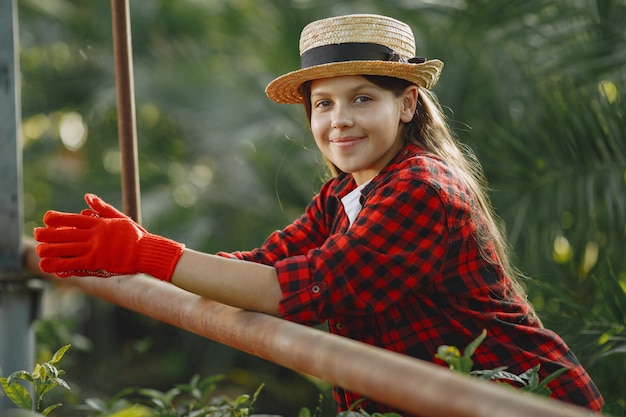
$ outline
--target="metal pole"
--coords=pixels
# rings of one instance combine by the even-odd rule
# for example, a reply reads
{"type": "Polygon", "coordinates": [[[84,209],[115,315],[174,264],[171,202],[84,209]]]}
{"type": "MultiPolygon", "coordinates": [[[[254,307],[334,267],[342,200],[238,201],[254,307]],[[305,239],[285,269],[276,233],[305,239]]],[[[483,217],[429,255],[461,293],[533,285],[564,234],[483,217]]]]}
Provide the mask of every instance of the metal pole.
{"type": "Polygon", "coordinates": [[[130,26],[129,5],[127,0],[111,0],[112,20],[117,94],[119,143],[122,162],[122,185],[123,211],[137,222],[141,223],[140,212],[140,200],[136,122],[136,114],[135,110],[131,32],[130,26]]]}
{"type": "MultiPolygon", "coordinates": [[[[6,376],[17,370],[32,370],[34,363],[34,346],[35,342],[33,324],[38,312],[40,288],[36,285],[37,281],[25,279],[23,275],[22,248],[23,219],[22,214],[21,183],[22,166],[20,140],[20,122],[21,118],[19,92],[18,24],[16,0],[0,0],[0,374],[6,376]]],[[[0,410],[8,408],[13,404],[4,396],[0,396],[0,410]]]]}
{"type": "MultiPolygon", "coordinates": [[[[52,275],[39,272],[39,275],[48,277],[59,283],[76,286],[86,293],[139,313],[178,327],[297,371],[305,373],[362,394],[373,399],[425,417],[490,417],[494,415],[513,417],[541,416],[546,417],[589,417],[589,410],[562,402],[524,394],[501,387],[495,384],[456,374],[443,367],[263,314],[246,311],[212,301],[145,275],[123,276],[106,279],[91,277],[72,277],[56,280],[52,275]]],[[[34,271],[38,270],[37,256],[32,252],[28,258],[28,266],[34,271]]]]}
{"type": "Polygon", "coordinates": [[[0,0],[0,162],[0,231],[0,271],[5,275],[19,276],[22,270],[20,258],[22,226],[20,189],[21,185],[21,153],[19,147],[20,106],[19,93],[19,62],[17,56],[17,17],[15,0],[0,0]]]}

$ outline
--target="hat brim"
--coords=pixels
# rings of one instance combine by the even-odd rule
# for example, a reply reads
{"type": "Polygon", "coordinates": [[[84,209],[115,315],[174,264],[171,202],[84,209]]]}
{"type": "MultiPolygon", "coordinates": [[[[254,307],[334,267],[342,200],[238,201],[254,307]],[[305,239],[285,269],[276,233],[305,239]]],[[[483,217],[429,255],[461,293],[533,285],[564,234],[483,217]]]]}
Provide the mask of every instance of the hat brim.
{"type": "Polygon", "coordinates": [[[339,76],[358,75],[374,75],[385,76],[403,79],[430,90],[436,84],[443,68],[443,62],[436,59],[417,64],[393,61],[358,61],[338,62],[319,65],[290,72],[279,77],[268,84],[265,91],[270,99],[281,104],[294,104],[303,103],[303,98],[299,90],[303,83],[312,80],[339,76]]]}

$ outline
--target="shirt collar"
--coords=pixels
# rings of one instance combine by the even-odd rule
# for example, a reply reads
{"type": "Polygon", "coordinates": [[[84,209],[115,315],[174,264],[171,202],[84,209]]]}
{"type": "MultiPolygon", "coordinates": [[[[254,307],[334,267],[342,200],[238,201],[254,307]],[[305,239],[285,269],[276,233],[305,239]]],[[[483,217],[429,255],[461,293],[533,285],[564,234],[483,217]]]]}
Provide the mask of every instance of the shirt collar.
{"type": "Polygon", "coordinates": [[[361,192],[362,195],[365,199],[376,186],[379,181],[390,173],[398,169],[398,166],[403,162],[417,154],[422,153],[423,149],[417,145],[412,144],[408,144],[403,147],[387,165],[373,178],[361,192]]]}

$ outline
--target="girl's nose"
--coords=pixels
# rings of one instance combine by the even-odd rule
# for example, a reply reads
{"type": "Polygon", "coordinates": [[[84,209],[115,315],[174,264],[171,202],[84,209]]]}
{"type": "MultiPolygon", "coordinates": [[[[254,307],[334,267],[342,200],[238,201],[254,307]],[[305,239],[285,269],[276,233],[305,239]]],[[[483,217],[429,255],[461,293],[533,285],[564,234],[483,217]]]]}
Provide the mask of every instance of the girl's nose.
{"type": "Polygon", "coordinates": [[[353,122],[352,116],[350,110],[344,105],[336,104],[332,115],[331,125],[333,128],[340,129],[352,126],[353,122]]]}

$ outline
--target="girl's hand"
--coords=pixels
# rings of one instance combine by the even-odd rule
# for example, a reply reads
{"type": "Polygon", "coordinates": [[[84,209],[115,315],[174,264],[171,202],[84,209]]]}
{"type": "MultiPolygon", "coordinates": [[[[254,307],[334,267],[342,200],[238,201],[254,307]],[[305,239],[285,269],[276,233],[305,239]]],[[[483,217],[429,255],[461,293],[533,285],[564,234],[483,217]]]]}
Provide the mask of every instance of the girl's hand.
{"type": "Polygon", "coordinates": [[[53,273],[60,277],[77,276],[97,276],[104,277],[142,273],[147,273],[161,280],[170,281],[175,267],[185,246],[174,241],[149,233],[131,219],[93,194],[86,194],[85,199],[90,208],[78,214],[50,211],[43,217],[46,227],[34,229],[34,238],[39,242],[37,253],[41,258],[40,265],[41,271],[53,273]]]}

